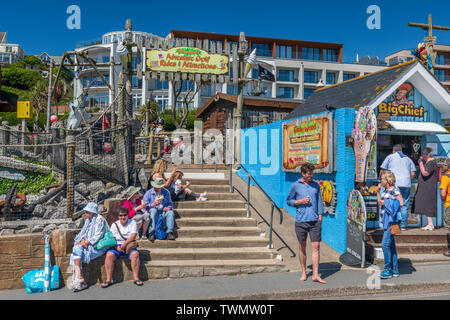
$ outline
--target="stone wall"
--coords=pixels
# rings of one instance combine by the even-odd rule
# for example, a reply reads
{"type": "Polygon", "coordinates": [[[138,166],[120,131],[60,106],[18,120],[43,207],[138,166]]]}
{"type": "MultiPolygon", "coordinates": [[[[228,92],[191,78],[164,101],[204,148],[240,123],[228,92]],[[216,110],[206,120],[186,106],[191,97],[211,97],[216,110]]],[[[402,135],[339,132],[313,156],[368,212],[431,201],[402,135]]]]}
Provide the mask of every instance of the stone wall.
{"type": "MultiPolygon", "coordinates": [[[[28,234],[20,234],[0,235],[0,290],[24,289],[25,287],[21,277],[29,271],[35,269],[44,269],[44,253],[45,245],[42,233],[30,233],[28,234]]],[[[57,229],[50,233],[50,251],[51,265],[59,265],[60,271],[60,288],[64,285],[72,273],[69,267],[69,261],[73,246],[75,236],[81,229],[57,229]]],[[[121,199],[107,199],[105,202],[106,211],[103,215],[110,225],[118,219],[118,210],[121,203],[121,199]]],[[[82,267],[89,273],[85,275],[90,284],[98,282],[101,277],[104,257],[95,260],[97,261],[89,268],[82,267]]]]}
{"type": "MultiPolygon", "coordinates": [[[[44,240],[42,234],[28,234],[20,235],[19,234],[0,236],[0,290],[21,289],[25,288],[21,277],[29,271],[35,269],[44,269],[44,240]]],[[[73,240],[78,230],[57,230],[51,233],[51,265],[59,265],[61,271],[60,278],[61,287],[64,282],[71,274],[67,272],[69,264],[69,256],[72,249],[73,240]]]]}

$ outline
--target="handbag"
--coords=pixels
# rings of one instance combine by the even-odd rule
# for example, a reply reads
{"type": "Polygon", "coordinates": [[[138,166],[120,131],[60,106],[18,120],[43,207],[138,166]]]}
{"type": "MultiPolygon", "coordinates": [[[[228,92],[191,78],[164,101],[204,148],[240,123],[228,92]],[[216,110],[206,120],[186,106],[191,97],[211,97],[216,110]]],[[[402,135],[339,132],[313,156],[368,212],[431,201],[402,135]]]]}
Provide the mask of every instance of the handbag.
{"type": "Polygon", "coordinates": [[[107,231],[109,232],[105,232],[105,233],[101,239],[97,242],[96,247],[97,250],[108,249],[116,245],[117,243],[111,231],[107,231]]]}
{"type": "Polygon", "coordinates": [[[390,226],[390,231],[392,235],[401,234],[401,230],[398,224],[394,224],[390,226]]]}
{"type": "MultiPolygon", "coordinates": [[[[138,248],[138,244],[136,240],[131,241],[133,242],[128,243],[123,252],[128,255],[129,254],[134,250],[138,248]]],[[[118,226],[116,222],[115,223],[116,227],[120,235],[124,241],[127,241],[123,235],[122,235],[118,226]]]]}

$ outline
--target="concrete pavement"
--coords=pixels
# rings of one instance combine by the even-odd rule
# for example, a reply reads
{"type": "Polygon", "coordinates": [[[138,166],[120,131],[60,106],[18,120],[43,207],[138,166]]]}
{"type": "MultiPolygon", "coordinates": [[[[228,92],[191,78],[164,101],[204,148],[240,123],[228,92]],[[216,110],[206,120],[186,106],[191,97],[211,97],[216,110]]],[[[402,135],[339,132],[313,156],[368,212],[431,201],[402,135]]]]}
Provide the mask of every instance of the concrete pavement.
{"type": "Polygon", "coordinates": [[[23,290],[0,291],[0,300],[13,300],[17,299],[38,300],[169,300],[203,300],[212,299],[247,300],[307,299],[378,294],[393,292],[424,291],[429,290],[450,290],[450,263],[440,263],[413,264],[400,264],[400,277],[387,280],[381,280],[377,283],[377,275],[373,273],[368,273],[366,269],[342,269],[337,265],[321,264],[320,269],[321,276],[329,283],[324,285],[311,281],[311,272],[306,282],[299,282],[300,272],[258,274],[248,275],[192,278],[146,281],[142,287],[136,287],[132,282],[118,283],[106,289],[102,289],[99,285],[92,286],[86,290],[75,294],[66,288],[39,294],[28,294],[23,290]]]}

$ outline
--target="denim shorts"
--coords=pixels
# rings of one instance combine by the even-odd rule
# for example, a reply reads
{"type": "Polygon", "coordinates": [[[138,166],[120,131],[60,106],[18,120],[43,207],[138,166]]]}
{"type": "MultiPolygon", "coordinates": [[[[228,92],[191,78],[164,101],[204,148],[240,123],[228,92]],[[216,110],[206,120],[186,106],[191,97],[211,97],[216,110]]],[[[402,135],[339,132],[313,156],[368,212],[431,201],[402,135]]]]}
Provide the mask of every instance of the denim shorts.
{"type": "Polygon", "coordinates": [[[301,242],[306,242],[308,233],[309,233],[311,242],[321,242],[321,222],[319,221],[312,221],[310,222],[296,222],[295,225],[295,229],[298,241],[301,242]]]}
{"type": "MultiPolygon", "coordinates": [[[[130,260],[130,257],[131,253],[135,252],[139,252],[138,251],[137,249],[132,250],[129,254],[124,254],[126,253],[117,251],[115,247],[113,247],[109,249],[108,248],[107,253],[110,252],[114,253],[114,254],[117,260],[118,259],[121,257],[124,257],[129,260],[130,260]]],[[[120,246],[122,245],[117,245],[120,246]]]]}

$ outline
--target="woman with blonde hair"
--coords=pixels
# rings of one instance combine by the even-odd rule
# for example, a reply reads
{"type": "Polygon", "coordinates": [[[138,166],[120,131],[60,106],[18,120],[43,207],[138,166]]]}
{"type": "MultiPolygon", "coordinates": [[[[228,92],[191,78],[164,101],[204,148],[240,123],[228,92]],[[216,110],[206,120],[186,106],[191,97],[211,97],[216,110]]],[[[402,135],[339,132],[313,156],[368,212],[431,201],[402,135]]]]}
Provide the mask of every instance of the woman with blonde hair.
{"type": "Polygon", "coordinates": [[[399,219],[398,215],[400,207],[403,207],[403,200],[399,188],[395,186],[396,180],[395,176],[392,172],[385,170],[381,176],[381,182],[378,186],[377,191],[377,199],[378,203],[381,207],[381,214],[384,232],[382,243],[382,248],[384,255],[384,264],[385,262],[384,271],[379,275],[383,279],[387,279],[399,276],[398,259],[395,241],[395,233],[392,228],[393,224],[398,226],[399,219]],[[381,188],[384,187],[383,193],[381,193],[381,188]]]}
{"type": "Polygon", "coordinates": [[[169,178],[167,179],[166,180],[165,173],[168,168],[168,163],[166,160],[162,159],[158,159],[155,163],[152,170],[148,184],[147,189],[147,191],[151,189],[152,187],[150,182],[154,181],[156,175],[157,176],[163,178],[164,184],[164,188],[169,188],[174,180],[174,176],[176,169],[176,168],[173,169],[171,174],[169,178]]]}

